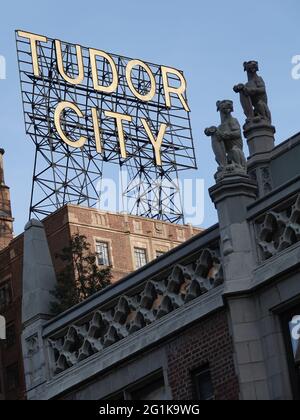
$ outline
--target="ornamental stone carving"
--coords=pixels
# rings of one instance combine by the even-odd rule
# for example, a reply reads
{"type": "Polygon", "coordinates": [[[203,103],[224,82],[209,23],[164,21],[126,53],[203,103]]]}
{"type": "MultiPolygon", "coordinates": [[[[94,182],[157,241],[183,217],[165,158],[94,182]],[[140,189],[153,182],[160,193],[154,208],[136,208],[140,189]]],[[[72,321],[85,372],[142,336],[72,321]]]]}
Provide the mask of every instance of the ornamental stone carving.
{"type": "Polygon", "coordinates": [[[114,344],[139,331],[218,286],[223,283],[223,273],[218,246],[201,250],[193,261],[186,265],[177,264],[172,269],[168,277],[157,280],[150,280],[145,283],[139,292],[131,296],[127,295],[121,296],[116,304],[112,307],[97,311],[91,314],[90,319],[76,325],[72,325],[58,336],[49,339],[49,343],[52,350],[55,363],[53,370],[54,375],[61,373],[82,361],[108,348],[114,344]]]}
{"type": "Polygon", "coordinates": [[[281,205],[280,207],[266,213],[263,217],[257,224],[259,245],[262,252],[262,256],[264,260],[268,259],[281,252],[300,241],[300,194],[292,203],[288,202],[285,206],[281,205]]]}
{"type": "Polygon", "coordinates": [[[233,102],[229,100],[226,100],[217,102],[217,109],[220,113],[221,121],[221,125],[218,127],[213,126],[205,130],[206,136],[211,137],[212,143],[212,148],[215,154],[216,160],[219,166],[216,178],[217,180],[228,173],[237,172],[245,174],[247,169],[247,162],[243,150],[243,141],[241,129],[239,122],[232,116],[233,108],[233,102]]]}
{"type": "Polygon", "coordinates": [[[247,123],[259,122],[262,120],[270,124],[272,123],[272,119],[271,112],[268,105],[268,99],[265,82],[262,77],[257,74],[259,70],[259,66],[257,61],[250,61],[244,63],[244,69],[247,74],[248,78],[248,82],[245,84],[239,84],[233,87],[235,92],[240,94],[240,99],[245,115],[247,118],[247,123]]]}

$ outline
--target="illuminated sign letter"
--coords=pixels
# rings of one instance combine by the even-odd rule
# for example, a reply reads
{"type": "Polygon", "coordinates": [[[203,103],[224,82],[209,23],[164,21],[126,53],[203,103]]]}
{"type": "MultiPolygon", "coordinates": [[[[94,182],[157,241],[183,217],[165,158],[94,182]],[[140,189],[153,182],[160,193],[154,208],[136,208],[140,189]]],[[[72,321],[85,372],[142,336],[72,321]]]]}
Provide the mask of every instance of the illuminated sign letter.
{"type": "Polygon", "coordinates": [[[148,65],[147,65],[141,61],[137,60],[133,60],[128,63],[126,70],[126,77],[128,85],[132,93],[139,99],[146,102],[151,101],[155,95],[156,91],[156,82],[153,74],[151,70],[148,65]],[[151,84],[151,88],[148,94],[143,95],[138,92],[134,86],[132,80],[132,71],[135,66],[139,66],[143,68],[149,76],[151,84]]]}
{"type": "Polygon", "coordinates": [[[59,40],[55,40],[56,53],[57,57],[57,63],[60,75],[62,76],[64,80],[73,85],[77,85],[81,84],[84,80],[84,69],[82,51],[80,46],[76,45],[77,60],[78,66],[78,77],[74,78],[69,77],[65,71],[64,68],[63,59],[62,54],[61,43],[59,40]]]}
{"type": "Polygon", "coordinates": [[[19,31],[18,30],[18,35],[23,38],[30,39],[33,68],[35,77],[40,77],[40,72],[38,60],[37,43],[38,42],[42,42],[46,43],[47,42],[47,38],[43,36],[35,35],[30,33],[19,31]]]}
{"type": "Polygon", "coordinates": [[[97,108],[92,108],[92,114],[94,130],[95,135],[96,151],[101,154],[102,152],[101,136],[100,132],[98,116],[97,108]]]}
{"type": "Polygon", "coordinates": [[[186,81],[182,73],[179,71],[175,69],[167,67],[162,66],[161,71],[162,69],[162,74],[163,80],[164,90],[166,98],[166,105],[169,109],[170,108],[172,107],[170,94],[172,93],[176,94],[179,98],[184,108],[187,112],[190,112],[190,109],[184,97],[184,94],[186,90],[187,86],[186,81]],[[169,86],[168,74],[172,74],[178,77],[180,81],[180,87],[176,88],[172,87],[169,86]]]}
{"type": "Polygon", "coordinates": [[[162,166],[161,153],[161,148],[166,131],[168,126],[166,124],[162,124],[159,131],[158,135],[156,139],[155,138],[148,123],[145,119],[142,118],[141,120],[145,129],[146,132],[153,146],[155,151],[156,163],[158,166],[162,166]]]}
{"type": "Polygon", "coordinates": [[[112,118],[117,120],[116,121],[118,132],[120,146],[121,154],[122,158],[126,159],[127,158],[127,154],[126,149],[124,132],[123,125],[122,121],[126,121],[130,122],[132,121],[132,117],[130,116],[112,112],[106,111],[105,114],[108,118],[112,118]]]}
{"type": "Polygon", "coordinates": [[[80,137],[80,139],[76,141],[73,141],[68,138],[65,134],[61,126],[61,116],[65,109],[70,109],[74,111],[80,118],[84,118],[83,114],[76,105],[69,102],[61,102],[57,107],[55,111],[55,126],[56,128],[58,133],[63,141],[68,145],[75,148],[80,148],[84,146],[87,140],[85,137],[80,137]]]}
{"type": "Polygon", "coordinates": [[[94,88],[97,91],[105,93],[112,93],[116,91],[118,86],[118,74],[116,65],[114,61],[111,56],[110,56],[106,53],[102,51],[93,49],[89,49],[90,54],[90,58],[91,62],[92,73],[94,88]],[[112,82],[110,86],[101,86],[99,83],[97,63],[96,57],[102,57],[107,60],[111,68],[112,72],[112,82]]]}

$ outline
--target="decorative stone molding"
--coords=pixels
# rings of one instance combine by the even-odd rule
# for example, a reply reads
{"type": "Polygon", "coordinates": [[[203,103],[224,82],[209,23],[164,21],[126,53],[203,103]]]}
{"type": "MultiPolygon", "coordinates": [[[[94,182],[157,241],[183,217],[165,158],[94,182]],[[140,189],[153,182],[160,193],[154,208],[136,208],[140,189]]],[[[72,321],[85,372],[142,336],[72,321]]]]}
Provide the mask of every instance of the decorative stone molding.
{"type": "Polygon", "coordinates": [[[99,213],[100,212],[96,212],[93,214],[94,222],[97,226],[108,227],[109,227],[108,215],[99,213]]]}
{"type": "Polygon", "coordinates": [[[41,368],[38,360],[39,358],[39,354],[40,348],[38,334],[36,334],[26,340],[26,357],[29,361],[30,365],[30,379],[31,385],[35,383],[35,381],[39,379],[39,374],[40,368],[41,368]]]}
{"type": "Polygon", "coordinates": [[[70,326],[54,336],[49,338],[49,345],[54,361],[51,374],[56,375],[63,372],[144,328],[222,284],[223,284],[223,271],[218,244],[199,251],[193,260],[183,264],[177,264],[170,268],[169,273],[160,279],[149,279],[137,290],[122,296],[109,307],[102,308],[90,314],[80,321],[70,326]]]}
{"type": "Polygon", "coordinates": [[[143,226],[141,221],[135,221],[134,219],[133,224],[134,233],[138,234],[142,234],[143,232],[143,226]]]}
{"type": "Polygon", "coordinates": [[[265,214],[256,221],[257,233],[257,238],[261,251],[263,260],[266,260],[274,256],[295,244],[300,242],[300,193],[298,196],[283,205],[278,206],[265,214]]]}
{"type": "Polygon", "coordinates": [[[266,195],[270,193],[272,191],[273,187],[272,178],[270,168],[269,166],[265,166],[265,167],[260,168],[261,172],[262,185],[263,187],[264,195],[266,195]]]}

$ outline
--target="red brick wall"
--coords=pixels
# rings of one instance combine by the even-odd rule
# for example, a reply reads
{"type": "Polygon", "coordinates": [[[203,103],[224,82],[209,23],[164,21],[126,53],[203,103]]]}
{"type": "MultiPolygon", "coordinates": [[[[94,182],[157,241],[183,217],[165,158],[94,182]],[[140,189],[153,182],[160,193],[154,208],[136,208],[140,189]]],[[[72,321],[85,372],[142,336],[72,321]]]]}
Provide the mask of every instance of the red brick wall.
{"type": "Polygon", "coordinates": [[[196,398],[193,380],[193,372],[200,368],[209,364],[210,367],[216,400],[239,400],[239,388],[238,379],[235,372],[233,357],[233,346],[229,330],[226,311],[223,311],[212,316],[186,332],[181,334],[177,339],[168,344],[167,350],[168,362],[168,371],[169,381],[174,400],[192,400],[196,398]]]}
{"type": "Polygon", "coordinates": [[[64,247],[68,247],[70,242],[71,238],[70,228],[68,222],[68,218],[67,207],[65,207],[59,211],[51,216],[44,220],[44,225],[47,237],[48,243],[54,266],[56,273],[59,273],[64,268],[64,264],[61,259],[56,257],[58,253],[60,255],[64,247]]]}
{"type": "Polygon", "coordinates": [[[12,302],[1,315],[5,317],[8,326],[14,324],[16,333],[16,344],[7,351],[3,342],[0,348],[0,380],[2,383],[5,399],[12,400],[23,399],[25,388],[21,344],[21,334],[22,328],[21,317],[22,281],[21,283],[23,264],[23,236],[20,236],[11,243],[10,247],[0,253],[0,284],[9,280],[11,281],[12,289],[12,302]],[[19,379],[19,388],[9,391],[7,388],[7,378],[6,376],[7,368],[18,363],[19,379]]]}
{"type": "MultiPolygon", "coordinates": [[[[117,281],[134,270],[130,242],[130,234],[134,231],[133,218],[129,217],[127,222],[123,216],[111,214],[106,215],[108,226],[98,226],[94,219],[95,210],[71,206],[65,206],[44,220],[45,229],[52,258],[56,272],[59,273],[63,267],[62,261],[55,256],[61,252],[64,247],[68,246],[72,235],[77,232],[86,236],[91,245],[95,246],[95,238],[99,237],[111,241],[114,265],[113,270],[113,280],[117,281]]],[[[3,385],[6,399],[21,399],[24,395],[24,384],[23,363],[21,349],[21,340],[22,282],[23,258],[23,234],[18,237],[5,249],[1,250],[1,240],[0,244],[0,283],[10,277],[13,288],[13,302],[2,315],[6,317],[7,323],[15,325],[18,338],[15,346],[8,351],[0,348],[0,381],[3,385]],[[15,363],[19,363],[20,381],[20,387],[10,392],[6,391],[5,369],[15,363]]],[[[165,242],[175,246],[199,232],[199,230],[191,227],[180,228],[175,225],[164,224],[165,228],[164,237],[165,242]],[[177,238],[177,229],[183,229],[184,235],[182,239],[177,238]]],[[[142,225],[142,232],[139,236],[150,238],[157,236],[154,229],[154,221],[138,218],[142,225]]]]}
{"type": "MultiPolygon", "coordinates": [[[[77,233],[86,236],[88,241],[92,247],[92,252],[95,252],[96,239],[106,241],[110,244],[110,256],[113,267],[112,272],[113,277],[112,281],[115,282],[123,278],[135,270],[134,260],[130,243],[140,239],[145,240],[150,248],[155,248],[154,244],[158,241],[171,249],[179,245],[200,232],[200,230],[189,226],[181,226],[164,223],[160,224],[152,220],[109,213],[99,213],[99,217],[103,216],[105,224],[98,224],[95,217],[98,212],[94,209],[72,206],[66,206],[44,220],[44,224],[46,231],[49,245],[56,272],[60,272],[63,266],[60,260],[55,258],[55,255],[60,253],[64,247],[68,246],[71,236],[77,233]],[[141,225],[141,232],[136,232],[134,226],[134,222],[139,222],[141,225]],[[162,229],[161,234],[155,230],[156,225],[161,225],[162,229]],[[183,237],[178,237],[178,231],[182,232],[183,237]]],[[[149,261],[156,257],[148,255],[149,261]]]]}

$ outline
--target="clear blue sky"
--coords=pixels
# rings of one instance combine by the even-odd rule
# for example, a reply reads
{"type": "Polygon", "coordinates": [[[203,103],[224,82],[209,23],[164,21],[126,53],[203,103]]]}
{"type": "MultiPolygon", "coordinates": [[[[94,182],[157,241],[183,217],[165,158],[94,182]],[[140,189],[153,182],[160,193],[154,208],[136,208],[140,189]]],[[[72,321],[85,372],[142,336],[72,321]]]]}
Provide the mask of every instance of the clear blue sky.
{"type": "MultiPolygon", "coordinates": [[[[7,80],[0,82],[0,120],[1,136],[0,145],[6,149],[6,180],[11,189],[16,234],[21,232],[27,220],[31,185],[34,146],[24,133],[24,128],[15,48],[14,29],[21,29],[131,57],[175,67],[184,70],[188,83],[188,92],[192,115],[192,120],[198,160],[199,172],[191,175],[205,179],[207,190],[214,182],[213,177],[216,167],[210,143],[203,134],[204,128],[218,122],[215,104],[218,99],[235,99],[236,113],[242,124],[244,119],[238,99],[231,89],[233,85],[246,79],[241,65],[245,60],[256,59],[260,62],[261,72],[268,85],[270,105],[277,130],[277,143],[300,131],[300,82],[291,78],[291,57],[300,53],[300,41],[299,26],[300,0],[264,0],[260,1],[230,0],[150,0],[115,0],[111,2],[100,0],[78,1],[38,0],[10,1],[2,3],[0,33],[0,54],[7,58],[7,80]]],[[[216,221],[216,213],[207,195],[205,200],[206,210],[204,228],[216,221]]]]}

